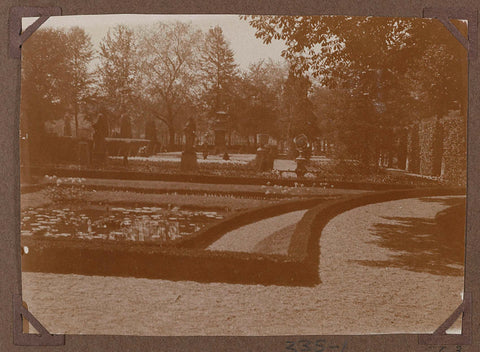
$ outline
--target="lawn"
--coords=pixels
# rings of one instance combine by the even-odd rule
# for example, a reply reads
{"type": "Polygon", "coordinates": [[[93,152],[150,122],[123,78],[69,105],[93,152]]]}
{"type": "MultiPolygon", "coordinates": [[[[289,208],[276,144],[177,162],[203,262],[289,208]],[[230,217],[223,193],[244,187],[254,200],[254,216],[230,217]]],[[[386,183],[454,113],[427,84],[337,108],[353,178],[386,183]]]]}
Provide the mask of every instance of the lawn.
{"type": "MultiPolygon", "coordinates": [[[[82,198],[85,202],[109,204],[122,203],[141,204],[154,204],[158,206],[180,206],[189,208],[193,208],[197,207],[213,209],[223,209],[229,211],[235,211],[271,204],[276,200],[265,200],[242,198],[218,195],[205,195],[163,194],[152,194],[139,192],[125,191],[109,191],[103,190],[99,191],[93,190],[91,191],[85,191],[82,198]]],[[[21,208],[24,209],[31,207],[42,207],[52,205],[53,201],[49,198],[47,190],[41,190],[41,191],[24,194],[21,197],[21,208]]]]}

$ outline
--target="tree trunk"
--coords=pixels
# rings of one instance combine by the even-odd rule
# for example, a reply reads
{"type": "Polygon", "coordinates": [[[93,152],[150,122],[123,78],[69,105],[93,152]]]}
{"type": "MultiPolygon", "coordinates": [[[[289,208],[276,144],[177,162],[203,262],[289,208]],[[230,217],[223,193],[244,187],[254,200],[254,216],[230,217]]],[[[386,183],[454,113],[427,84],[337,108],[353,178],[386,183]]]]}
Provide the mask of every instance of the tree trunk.
{"type": "Polygon", "coordinates": [[[75,126],[75,137],[78,137],[78,107],[77,103],[75,103],[74,110],[75,126]]]}
{"type": "Polygon", "coordinates": [[[175,146],[175,129],[172,127],[174,126],[168,126],[169,138],[168,147],[168,151],[173,151],[175,146]]]}

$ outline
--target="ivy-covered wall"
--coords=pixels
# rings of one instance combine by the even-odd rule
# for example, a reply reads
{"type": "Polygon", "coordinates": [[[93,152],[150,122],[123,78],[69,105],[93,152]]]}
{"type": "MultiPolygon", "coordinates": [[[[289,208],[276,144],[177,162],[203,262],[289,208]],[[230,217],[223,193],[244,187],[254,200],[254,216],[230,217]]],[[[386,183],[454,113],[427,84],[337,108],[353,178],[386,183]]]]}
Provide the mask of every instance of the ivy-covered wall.
{"type": "Polygon", "coordinates": [[[440,176],[441,172],[441,166],[443,151],[443,129],[441,121],[436,117],[433,118],[422,120],[419,125],[419,148],[420,168],[419,173],[423,175],[432,176],[440,176]]]}
{"type": "Polygon", "coordinates": [[[419,128],[418,123],[409,127],[408,131],[407,140],[407,153],[406,170],[413,173],[419,173],[419,166],[420,162],[419,157],[419,128]]]}
{"type": "Polygon", "coordinates": [[[444,117],[442,122],[444,131],[443,142],[443,151],[441,173],[443,178],[451,183],[466,186],[467,156],[467,132],[466,119],[459,114],[453,112],[444,117]]]}
{"type": "Polygon", "coordinates": [[[451,111],[448,115],[440,118],[434,117],[420,121],[418,124],[411,125],[408,130],[407,147],[407,157],[406,170],[410,172],[428,176],[439,176],[446,182],[462,186],[466,185],[466,119],[460,115],[459,111],[451,111]]]}

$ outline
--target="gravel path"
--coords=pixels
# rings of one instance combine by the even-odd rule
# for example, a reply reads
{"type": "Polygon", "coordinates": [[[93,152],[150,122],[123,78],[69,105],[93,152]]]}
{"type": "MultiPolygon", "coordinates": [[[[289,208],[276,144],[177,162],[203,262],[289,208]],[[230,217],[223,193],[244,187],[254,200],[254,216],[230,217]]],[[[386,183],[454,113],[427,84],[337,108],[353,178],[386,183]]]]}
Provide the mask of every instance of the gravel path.
{"type": "Polygon", "coordinates": [[[444,197],[440,199],[410,199],[369,205],[348,211],[332,219],[324,229],[320,242],[321,249],[320,272],[322,283],[314,287],[291,287],[213,283],[205,284],[190,281],[178,282],[148,279],[30,273],[23,273],[23,296],[33,314],[53,333],[160,335],[257,335],[399,333],[433,332],[451,313],[460,304],[463,287],[463,275],[451,276],[432,274],[430,270],[414,271],[404,267],[367,265],[364,261],[391,260],[393,251],[378,244],[379,233],[375,231],[378,224],[401,225],[401,218],[433,219],[436,213],[448,207],[446,203],[453,198],[444,197]]]}
{"type": "Polygon", "coordinates": [[[211,250],[221,250],[243,252],[253,252],[257,244],[275,232],[293,224],[298,223],[307,210],[299,210],[255,222],[229,232],[224,235],[218,240],[212,244],[206,249],[211,250]]]}

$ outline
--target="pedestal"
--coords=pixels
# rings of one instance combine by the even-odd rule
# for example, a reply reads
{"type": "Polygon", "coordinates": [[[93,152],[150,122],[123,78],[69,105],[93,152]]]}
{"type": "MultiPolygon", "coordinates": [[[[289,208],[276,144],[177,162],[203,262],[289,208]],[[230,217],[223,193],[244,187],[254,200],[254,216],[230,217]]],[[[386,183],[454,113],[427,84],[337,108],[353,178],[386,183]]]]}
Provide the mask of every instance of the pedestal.
{"type": "Polygon", "coordinates": [[[256,158],[256,165],[257,171],[262,172],[271,171],[273,168],[273,157],[270,152],[270,151],[264,148],[261,147],[257,149],[256,158]]]}
{"type": "Polygon", "coordinates": [[[296,159],[297,167],[295,171],[295,172],[297,175],[297,177],[303,177],[307,171],[306,167],[307,163],[307,159],[303,157],[297,157],[296,159]]]}
{"type": "Polygon", "coordinates": [[[78,143],[78,155],[79,163],[82,165],[88,165],[91,163],[90,156],[91,158],[90,146],[88,142],[84,141],[78,143]]]}
{"type": "Polygon", "coordinates": [[[187,150],[182,152],[181,159],[181,164],[180,166],[182,171],[186,171],[187,172],[192,171],[196,171],[198,166],[196,152],[193,150],[187,150]]]}

